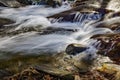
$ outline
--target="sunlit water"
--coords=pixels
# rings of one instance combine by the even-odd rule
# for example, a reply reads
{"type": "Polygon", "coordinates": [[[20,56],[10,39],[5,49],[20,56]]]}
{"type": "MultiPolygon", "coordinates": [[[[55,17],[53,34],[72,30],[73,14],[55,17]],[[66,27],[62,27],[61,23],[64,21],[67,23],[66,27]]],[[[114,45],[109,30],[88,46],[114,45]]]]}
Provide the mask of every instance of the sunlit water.
{"type": "Polygon", "coordinates": [[[19,9],[7,8],[1,8],[0,15],[1,18],[7,18],[12,20],[16,22],[14,24],[4,25],[7,26],[14,26],[14,28],[10,29],[12,33],[12,31],[16,31],[27,27],[27,28],[31,27],[36,28],[36,31],[35,31],[20,33],[16,35],[0,37],[0,48],[1,54],[5,54],[2,52],[10,52],[14,54],[20,53],[24,55],[25,54],[30,54],[55,53],[61,52],[65,50],[66,46],[72,43],[75,43],[84,45],[91,48],[87,51],[91,52],[91,53],[96,51],[95,44],[96,43],[97,45],[97,41],[92,39],[90,39],[90,37],[96,34],[100,34],[111,33],[113,32],[109,29],[105,28],[96,28],[96,25],[100,23],[99,20],[100,20],[102,16],[98,12],[98,14],[93,13],[87,14],[76,13],[74,18],[73,21],[74,22],[64,22],[57,20],[52,23],[45,17],[70,9],[70,7],[68,6],[63,6],[59,8],[47,8],[43,6],[27,6],[29,7],[17,8],[19,9]],[[44,30],[48,28],[58,29],[60,28],[68,30],[69,29],[75,31],[69,33],[66,31],[55,32],[48,34],[40,35],[41,31],[37,31],[38,29],[43,30],[44,30]]]}

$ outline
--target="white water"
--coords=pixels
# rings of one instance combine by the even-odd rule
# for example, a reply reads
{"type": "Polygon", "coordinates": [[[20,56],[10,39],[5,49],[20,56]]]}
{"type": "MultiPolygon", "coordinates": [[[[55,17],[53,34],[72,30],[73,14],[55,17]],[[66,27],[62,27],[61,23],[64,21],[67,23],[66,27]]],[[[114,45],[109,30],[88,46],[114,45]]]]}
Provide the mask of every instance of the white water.
{"type": "Polygon", "coordinates": [[[62,7],[53,9],[51,8],[46,8],[43,6],[27,6],[29,7],[25,7],[17,9],[10,8],[6,9],[3,9],[1,12],[0,17],[5,18],[7,18],[16,21],[16,23],[8,25],[5,26],[15,25],[15,29],[13,30],[18,30],[22,28],[23,27],[33,27],[40,26],[43,30],[49,27],[55,28],[72,29],[76,29],[79,31],[68,34],[61,34],[65,32],[58,33],[54,33],[43,35],[38,34],[41,32],[28,32],[15,35],[11,36],[5,36],[0,38],[0,51],[10,52],[15,53],[21,52],[24,54],[41,54],[42,52],[53,53],[57,53],[65,50],[66,46],[69,44],[74,43],[86,45],[86,46],[91,47],[90,50],[92,52],[90,53],[94,52],[92,51],[91,50],[96,50],[92,44],[96,42],[95,40],[90,39],[90,37],[96,34],[100,34],[109,33],[113,32],[109,29],[105,28],[95,28],[95,25],[93,25],[94,23],[97,24],[99,19],[99,18],[96,20],[88,19],[88,18],[83,20],[81,23],[78,19],[84,18],[81,16],[77,17],[78,22],[70,23],[72,22],[66,22],[58,23],[60,22],[51,23],[46,17],[59,12],[70,9],[70,7],[62,7]]]}

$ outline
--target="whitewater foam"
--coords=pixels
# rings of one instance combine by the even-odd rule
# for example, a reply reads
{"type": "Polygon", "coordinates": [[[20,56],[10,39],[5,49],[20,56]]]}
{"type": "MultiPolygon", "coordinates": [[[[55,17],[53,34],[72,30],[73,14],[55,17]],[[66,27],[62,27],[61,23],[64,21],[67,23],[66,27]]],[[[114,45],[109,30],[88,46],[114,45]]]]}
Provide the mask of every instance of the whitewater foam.
{"type": "Polygon", "coordinates": [[[64,34],[63,35],[64,31],[60,33],[53,33],[42,35],[39,34],[42,32],[36,31],[26,32],[14,35],[1,37],[0,40],[0,51],[5,52],[17,53],[30,54],[40,54],[45,52],[48,53],[56,53],[64,51],[67,45],[74,43],[85,45],[91,47],[90,49],[91,53],[95,53],[95,50],[97,50],[93,47],[92,43],[97,42],[94,40],[90,39],[90,37],[96,34],[112,33],[113,32],[109,29],[105,28],[95,28],[95,25],[93,24],[97,24],[101,17],[100,18],[100,14],[94,15],[94,13],[90,14],[85,14],[77,13],[74,19],[75,20],[76,18],[77,22],[59,22],[51,23],[46,17],[59,12],[70,9],[70,7],[66,8],[62,7],[53,9],[54,8],[46,8],[43,6],[27,6],[29,7],[24,7],[16,9],[11,8],[7,9],[3,9],[1,12],[0,17],[5,18],[7,18],[15,21],[17,23],[5,25],[8,26],[14,26],[16,27],[12,30],[18,30],[24,27],[40,27],[40,29],[46,30],[46,29],[51,27],[54,28],[62,28],[66,30],[67,29],[76,29],[78,30],[69,34],[64,34]],[[86,15],[90,18],[86,18],[82,16],[86,15]],[[91,49],[94,50],[94,51],[91,51],[91,49]]]}

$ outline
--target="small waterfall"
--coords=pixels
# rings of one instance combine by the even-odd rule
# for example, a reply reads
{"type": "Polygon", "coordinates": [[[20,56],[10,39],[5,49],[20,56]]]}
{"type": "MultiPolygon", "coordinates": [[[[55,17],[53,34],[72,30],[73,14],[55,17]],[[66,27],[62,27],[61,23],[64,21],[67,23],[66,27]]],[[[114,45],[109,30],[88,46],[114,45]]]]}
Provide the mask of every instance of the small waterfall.
{"type": "Polygon", "coordinates": [[[72,13],[63,17],[60,17],[56,19],[51,19],[51,22],[55,23],[56,22],[80,22],[78,23],[82,24],[91,20],[99,20],[104,16],[100,13],[86,13],[74,12],[76,13],[72,13]]]}
{"type": "Polygon", "coordinates": [[[101,22],[100,20],[102,16],[100,13],[81,13],[77,12],[73,17],[73,21],[62,21],[61,19],[64,19],[64,17],[60,19],[55,21],[54,23],[51,23],[46,17],[56,13],[59,12],[63,11],[71,8],[63,8],[63,7],[55,9],[51,8],[46,8],[43,6],[30,6],[26,7],[20,8],[18,10],[16,9],[11,8],[9,9],[3,9],[1,12],[0,17],[5,18],[7,18],[15,21],[17,23],[6,25],[4,26],[8,26],[10,28],[11,32],[16,31],[24,27],[28,27],[26,28],[32,27],[36,28],[36,31],[27,31],[23,33],[19,33],[15,35],[14,34],[9,36],[9,35],[0,37],[0,51],[3,52],[10,52],[14,54],[18,53],[27,54],[40,54],[45,52],[46,53],[56,53],[64,51],[67,45],[70,44],[74,43],[86,45],[86,46],[90,47],[89,51],[87,52],[94,52],[95,54],[95,50],[96,50],[93,45],[96,41],[92,39],[90,39],[90,37],[97,34],[112,33],[112,32],[110,29],[106,28],[96,28],[96,25],[93,25],[101,22]],[[56,32],[58,31],[54,31],[54,32],[49,34],[41,35],[42,31],[49,29],[47,28],[56,29],[63,29],[65,30],[58,33],[56,32]],[[64,31],[69,29],[74,31],[69,33],[64,33],[64,31]],[[60,22],[58,21],[61,20],[60,22]],[[37,30],[40,29],[39,31],[37,30]],[[10,12],[12,13],[9,13],[10,12]]]}
{"type": "Polygon", "coordinates": [[[81,22],[81,24],[84,20],[88,19],[89,20],[97,20],[102,18],[102,14],[100,13],[83,13],[77,12],[73,20],[73,22],[81,22]]]}

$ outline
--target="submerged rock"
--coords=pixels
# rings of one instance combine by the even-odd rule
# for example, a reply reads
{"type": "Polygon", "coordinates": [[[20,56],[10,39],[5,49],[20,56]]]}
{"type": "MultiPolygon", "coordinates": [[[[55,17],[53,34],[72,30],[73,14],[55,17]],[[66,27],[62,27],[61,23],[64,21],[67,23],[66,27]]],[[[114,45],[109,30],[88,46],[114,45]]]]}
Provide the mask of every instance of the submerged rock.
{"type": "MultiPolygon", "coordinates": [[[[94,61],[95,59],[94,54],[87,53],[82,50],[84,52],[76,52],[78,53],[73,55],[69,54],[66,54],[65,52],[52,55],[47,55],[46,54],[47,58],[43,56],[43,57],[39,58],[41,57],[35,57],[35,62],[36,60],[37,62],[36,64],[36,62],[35,63],[33,58],[29,58],[28,56],[29,61],[25,61],[26,59],[27,58],[23,59],[15,60],[13,59],[14,60],[9,60],[7,61],[6,59],[7,62],[12,61],[12,62],[10,62],[12,66],[12,67],[8,64],[5,65],[9,65],[7,66],[4,65],[6,64],[2,65],[9,70],[17,70],[19,67],[20,69],[24,66],[23,65],[29,66],[31,62],[31,64],[33,67],[32,69],[30,68],[24,71],[19,74],[12,76],[12,79],[18,79],[22,80],[24,77],[25,75],[27,79],[31,76],[31,79],[37,78],[37,76],[39,76],[38,79],[42,79],[40,78],[43,77],[43,74],[49,74],[55,77],[56,75],[58,78],[65,78],[62,76],[66,76],[79,74],[79,72],[82,73],[89,71],[91,68],[92,70],[93,63],[94,65],[94,61]],[[20,61],[23,60],[24,62],[20,61]],[[13,64],[11,63],[13,62],[13,64]],[[16,65],[16,69],[15,67],[16,65]]],[[[79,47],[83,46],[81,45],[71,44],[76,47],[74,48],[79,47]]],[[[75,79],[72,77],[71,77],[72,78],[71,80],[75,79]]],[[[68,76],[67,79],[69,78],[68,76]]],[[[68,49],[67,47],[66,49],[68,49]]],[[[64,79],[60,79],[62,80],[64,79]]],[[[18,59],[19,57],[18,58],[16,57],[18,59]]]]}
{"type": "MultiPolygon", "coordinates": [[[[42,71],[49,74],[59,76],[64,76],[69,75],[73,74],[72,75],[76,73],[82,72],[86,72],[93,66],[95,58],[94,54],[83,52],[81,52],[86,50],[86,48],[83,50],[81,47],[82,45],[71,44],[72,46],[76,48],[77,47],[78,49],[78,47],[82,49],[82,50],[77,52],[73,55],[73,54],[62,53],[58,53],[58,54],[52,56],[51,61],[52,62],[48,62],[50,63],[35,66],[36,69],[40,71],[42,71]]],[[[67,45],[69,46],[65,49],[69,49],[67,48],[70,47],[70,45],[67,45]]]]}

